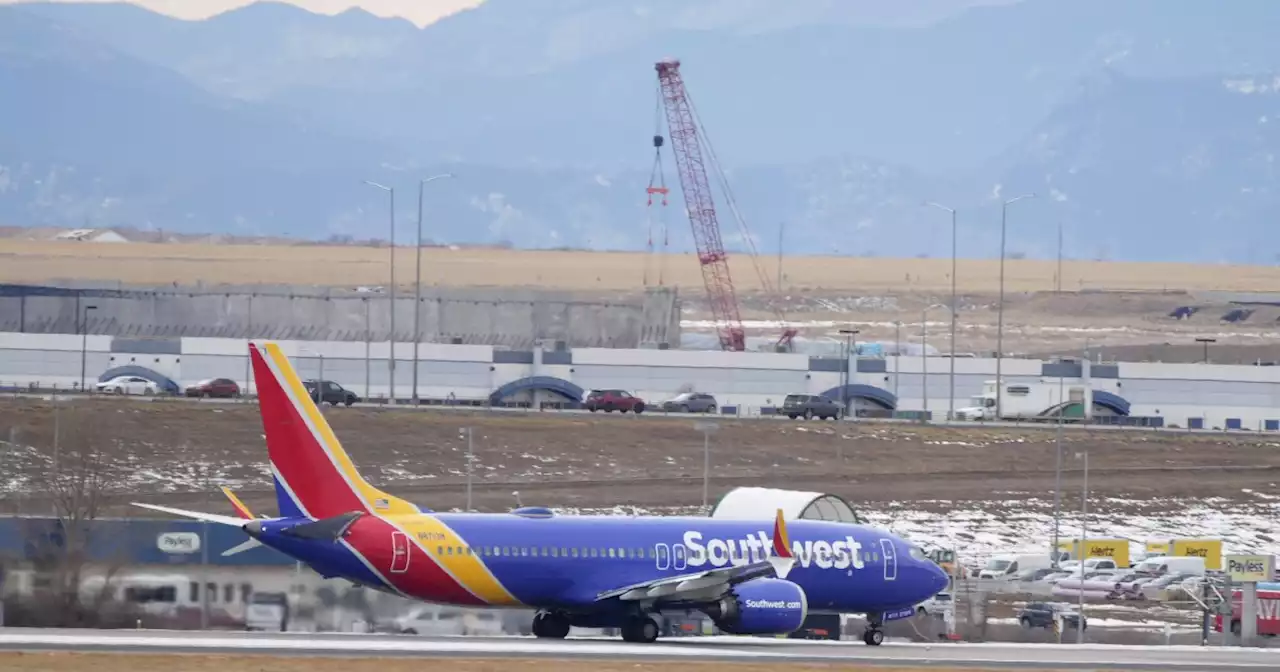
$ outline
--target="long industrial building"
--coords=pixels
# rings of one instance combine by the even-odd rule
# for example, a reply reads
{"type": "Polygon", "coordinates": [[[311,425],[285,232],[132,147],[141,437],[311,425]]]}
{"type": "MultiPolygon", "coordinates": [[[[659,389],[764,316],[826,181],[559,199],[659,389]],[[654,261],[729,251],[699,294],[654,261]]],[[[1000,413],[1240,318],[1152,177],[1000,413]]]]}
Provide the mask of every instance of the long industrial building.
{"type": "MultiPolygon", "coordinates": [[[[746,416],[772,412],[790,394],[822,395],[880,415],[944,418],[949,409],[965,407],[996,377],[995,359],[904,356],[839,358],[800,354],[573,347],[555,342],[532,348],[498,348],[490,345],[423,343],[418,346],[417,394],[428,402],[485,405],[575,405],[591,389],[625,389],[654,403],[688,390],[715,395],[719,412],[746,416]],[[949,365],[955,364],[954,395],[949,365]]],[[[1060,361],[1008,358],[1002,361],[1003,382],[1011,396],[1035,388],[1057,387],[1081,392],[1080,401],[1094,421],[1145,426],[1280,431],[1280,367],[1230,365],[1060,361]]],[[[0,332],[0,389],[22,390],[75,389],[115,375],[142,374],[172,392],[197,380],[226,377],[253,393],[246,339],[212,338],[141,338],[68,334],[29,334],[0,332]]],[[[390,343],[282,340],[280,345],[304,377],[334,380],[367,399],[389,398],[390,343]]],[[[395,345],[395,396],[401,403],[413,397],[413,345],[401,342],[395,345]]]]}
{"type": "MultiPolygon", "coordinates": [[[[385,288],[321,288],[310,286],[215,286],[123,287],[109,283],[80,283],[62,286],[0,285],[0,331],[38,334],[87,333],[141,338],[170,337],[270,338],[349,342],[413,341],[415,336],[414,292],[412,287],[397,290],[393,328],[391,302],[385,288]]],[[[661,287],[605,299],[568,292],[518,288],[455,288],[423,287],[416,334],[419,340],[440,343],[481,344],[528,349],[540,341],[561,341],[570,347],[676,347],[680,342],[680,300],[675,288],[661,287]]]]}

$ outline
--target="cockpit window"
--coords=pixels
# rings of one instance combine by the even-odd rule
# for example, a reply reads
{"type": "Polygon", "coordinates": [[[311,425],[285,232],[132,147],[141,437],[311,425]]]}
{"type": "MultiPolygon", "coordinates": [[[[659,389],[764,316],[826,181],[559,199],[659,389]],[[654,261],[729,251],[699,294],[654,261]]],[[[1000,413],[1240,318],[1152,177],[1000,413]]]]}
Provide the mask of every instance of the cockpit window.
{"type": "Polygon", "coordinates": [[[919,561],[925,561],[930,559],[928,557],[923,550],[915,546],[911,546],[909,549],[909,556],[913,559],[919,561]]]}

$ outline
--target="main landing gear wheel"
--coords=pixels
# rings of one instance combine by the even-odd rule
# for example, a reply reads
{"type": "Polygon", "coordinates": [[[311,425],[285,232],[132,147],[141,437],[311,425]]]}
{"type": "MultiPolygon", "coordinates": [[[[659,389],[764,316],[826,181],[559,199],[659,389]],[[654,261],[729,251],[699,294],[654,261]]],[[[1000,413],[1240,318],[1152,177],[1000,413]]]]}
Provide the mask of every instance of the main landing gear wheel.
{"type": "Polygon", "coordinates": [[[630,620],[622,626],[622,637],[624,641],[638,643],[652,643],[658,638],[659,632],[657,623],[652,619],[646,616],[642,616],[630,620]]]}
{"type": "Polygon", "coordinates": [[[870,646],[878,646],[882,644],[884,639],[884,634],[882,630],[876,629],[869,629],[864,632],[863,639],[864,643],[870,646]]]}
{"type": "Polygon", "coordinates": [[[569,619],[561,614],[539,612],[534,618],[532,625],[532,633],[539,638],[562,639],[566,637],[570,629],[569,619]]]}

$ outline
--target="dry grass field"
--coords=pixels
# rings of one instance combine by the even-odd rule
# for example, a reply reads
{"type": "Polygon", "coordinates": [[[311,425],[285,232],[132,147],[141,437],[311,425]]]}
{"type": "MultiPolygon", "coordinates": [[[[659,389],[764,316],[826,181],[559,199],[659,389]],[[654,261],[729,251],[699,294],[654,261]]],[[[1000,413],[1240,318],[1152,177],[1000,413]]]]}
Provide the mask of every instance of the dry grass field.
{"type": "MultiPolygon", "coordinates": [[[[58,280],[117,280],[127,283],[282,283],[355,286],[387,284],[390,251],[371,247],[128,243],[120,244],[0,239],[0,282],[37,283],[58,280]]],[[[656,271],[657,262],[640,253],[611,253],[432,248],[424,250],[424,281],[440,286],[538,286],[550,289],[581,290],[634,290],[641,286],[646,262],[656,271]]],[[[1280,267],[1064,261],[1062,289],[1072,291],[1091,289],[1143,291],[1191,290],[1280,291],[1280,267]]],[[[950,289],[950,260],[829,257],[792,257],[782,261],[787,291],[944,292],[950,289]]],[[[1006,292],[1053,291],[1056,263],[1050,261],[1012,260],[1006,261],[1006,292]]],[[[985,293],[997,291],[999,266],[997,260],[960,260],[957,273],[959,292],[985,293]]],[[[692,255],[669,255],[665,263],[666,284],[701,289],[700,269],[692,255]]],[[[736,286],[747,293],[760,287],[750,260],[740,255],[732,266],[736,286]]],[[[412,279],[414,252],[410,247],[396,250],[397,277],[401,284],[412,279]]],[[[761,258],[761,269],[776,278],[776,258],[761,258]]]]}
{"type": "MultiPolygon", "coordinates": [[[[671,661],[615,660],[572,660],[501,658],[497,659],[387,658],[323,657],[287,657],[256,655],[200,655],[85,653],[0,653],[0,668],[8,672],[374,672],[418,672],[427,669],[443,672],[517,672],[553,669],[563,672],[635,672],[670,669],[671,661]]],[[[925,667],[869,666],[843,663],[819,664],[786,663],[783,669],[794,672],[853,672],[874,670],[878,672],[924,672],[925,667]]],[[[780,668],[777,664],[738,662],[725,663],[680,661],[679,667],[690,672],[771,672],[780,668]]],[[[929,672],[946,672],[957,668],[930,665],[929,672]]],[[[980,668],[964,667],[965,672],[983,672],[980,668]]]]}

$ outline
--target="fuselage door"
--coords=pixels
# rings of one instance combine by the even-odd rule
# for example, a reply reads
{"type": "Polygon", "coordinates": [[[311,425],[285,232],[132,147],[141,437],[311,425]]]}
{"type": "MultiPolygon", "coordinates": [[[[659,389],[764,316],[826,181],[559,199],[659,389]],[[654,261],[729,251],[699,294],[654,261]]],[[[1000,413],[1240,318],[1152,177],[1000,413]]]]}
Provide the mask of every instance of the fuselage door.
{"type": "Polygon", "coordinates": [[[656,568],[659,570],[665,570],[669,568],[671,560],[670,554],[670,550],[667,544],[663,543],[658,543],[655,548],[656,552],[656,568]]]}
{"type": "Polygon", "coordinates": [[[884,538],[879,540],[881,548],[884,566],[884,580],[889,581],[896,580],[897,566],[896,550],[892,540],[884,538]]]}
{"type": "Polygon", "coordinates": [[[400,531],[392,531],[392,555],[390,569],[390,573],[403,573],[407,572],[410,562],[409,541],[406,535],[400,531]]]}
{"type": "Polygon", "coordinates": [[[672,567],[675,570],[686,570],[687,552],[686,547],[682,544],[674,544],[672,547],[672,554],[673,558],[672,567]]]}

